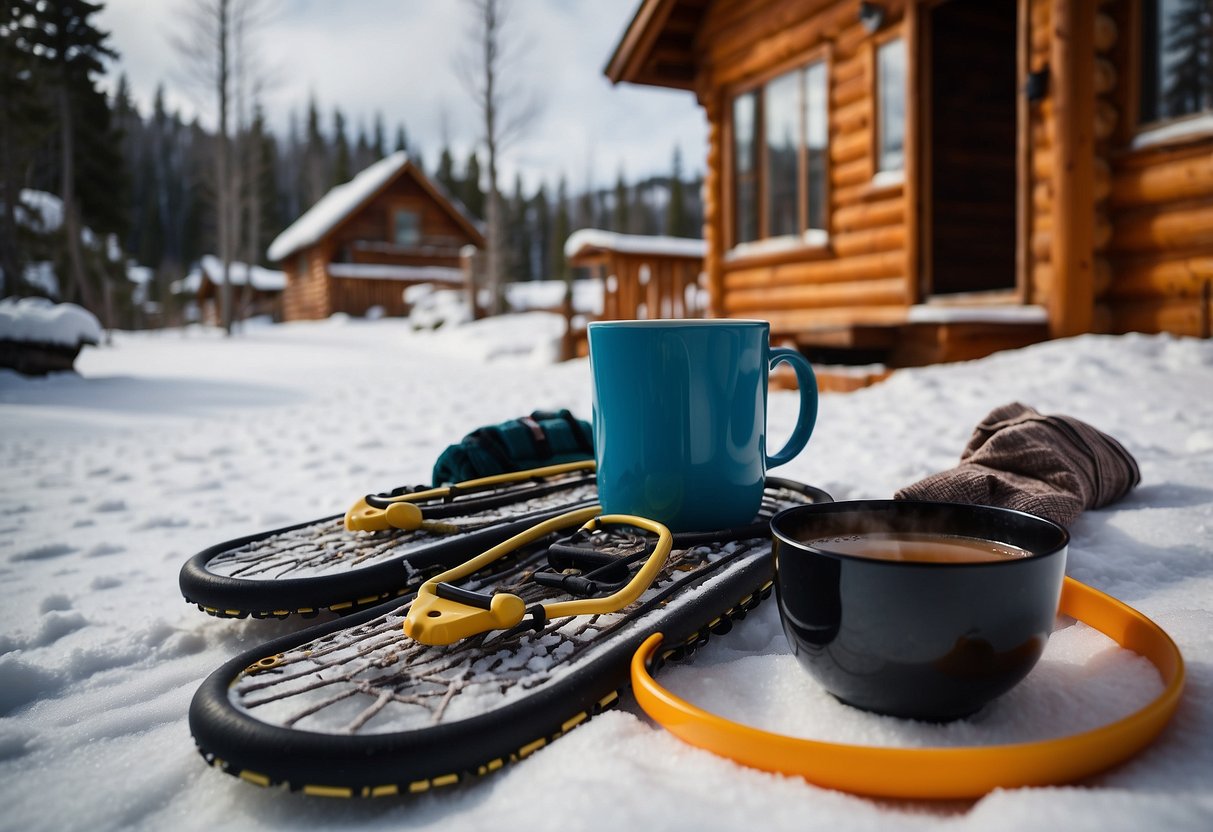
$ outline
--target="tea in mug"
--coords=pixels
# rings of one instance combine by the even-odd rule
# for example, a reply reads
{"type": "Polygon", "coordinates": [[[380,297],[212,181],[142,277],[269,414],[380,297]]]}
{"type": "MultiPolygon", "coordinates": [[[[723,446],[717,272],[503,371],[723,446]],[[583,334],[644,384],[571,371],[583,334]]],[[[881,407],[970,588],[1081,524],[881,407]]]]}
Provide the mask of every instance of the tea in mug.
{"type": "Polygon", "coordinates": [[[868,533],[845,535],[808,541],[810,546],[833,553],[879,560],[906,562],[952,563],[978,563],[1020,559],[1033,556],[1030,551],[1001,542],[973,537],[932,533],[896,532],[881,531],[868,533]]]}

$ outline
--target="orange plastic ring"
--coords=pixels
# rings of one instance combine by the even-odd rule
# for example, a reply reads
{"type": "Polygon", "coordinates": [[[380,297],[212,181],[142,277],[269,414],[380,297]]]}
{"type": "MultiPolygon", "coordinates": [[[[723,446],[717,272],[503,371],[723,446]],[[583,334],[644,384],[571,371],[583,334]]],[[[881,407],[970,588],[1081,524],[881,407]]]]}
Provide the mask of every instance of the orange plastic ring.
{"type": "Polygon", "coordinates": [[[1089,776],[1124,761],[1145,747],[1161,732],[1179,704],[1185,676],[1183,659],[1173,640],[1148,617],[1112,597],[1066,577],[1058,612],[1080,620],[1154,663],[1166,686],[1159,697],[1127,717],[1089,731],[1039,742],[956,748],[895,748],[848,745],[785,736],[742,725],[707,712],[670,693],[654,680],[647,667],[663,642],[660,632],[648,637],[632,658],[631,679],[638,704],[651,718],[685,742],[760,770],[800,776],[816,785],[858,794],[891,798],[959,799],[979,797],[993,789],[1061,784],[1089,776]]]}

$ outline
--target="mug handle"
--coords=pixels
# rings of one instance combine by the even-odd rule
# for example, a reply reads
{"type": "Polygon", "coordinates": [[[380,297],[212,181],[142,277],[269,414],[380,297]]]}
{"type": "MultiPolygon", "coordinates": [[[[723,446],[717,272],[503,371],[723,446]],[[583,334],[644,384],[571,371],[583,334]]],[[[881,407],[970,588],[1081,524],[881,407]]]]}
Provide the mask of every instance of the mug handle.
{"type": "Polygon", "coordinates": [[[774,369],[779,363],[788,363],[795,372],[800,387],[800,409],[796,426],[784,447],[777,453],[766,457],[767,469],[788,463],[804,449],[814,429],[818,408],[818,397],[816,377],[810,363],[804,356],[795,349],[784,347],[772,347],[770,350],[769,371],[774,369]]]}

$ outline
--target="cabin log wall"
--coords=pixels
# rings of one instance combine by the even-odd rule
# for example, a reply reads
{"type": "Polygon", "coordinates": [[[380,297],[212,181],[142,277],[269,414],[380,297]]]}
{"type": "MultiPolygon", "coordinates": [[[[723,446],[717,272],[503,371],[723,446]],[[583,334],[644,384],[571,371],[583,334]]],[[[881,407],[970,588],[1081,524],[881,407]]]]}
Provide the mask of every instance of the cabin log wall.
{"type": "MultiPolygon", "coordinates": [[[[931,222],[927,176],[930,171],[929,75],[934,0],[890,0],[878,3],[885,18],[874,34],[858,22],[859,0],[680,0],[669,14],[685,18],[679,37],[694,33],[691,45],[662,53],[680,72],[665,75],[656,58],[644,58],[646,74],[632,80],[694,90],[709,122],[705,189],[706,270],[712,315],[770,319],[776,338],[839,346],[838,327],[869,337],[877,326],[892,327],[909,346],[902,354],[974,356],[981,351],[981,327],[952,339],[964,326],[940,325],[937,333],[904,322],[909,305],[921,302],[1031,304],[1045,308],[1050,326],[1034,337],[1135,330],[1209,336],[1213,317],[1213,130],[1190,131],[1187,138],[1143,139],[1137,115],[1141,59],[1142,6],[1139,0],[1017,0],[1016,289],[982,298],[931,298],[931,222]],[[828,120],[826,243],[813,245],[791,238],[732,250],[734,222],[730,119],[733,96],[816,59],[827,62],[828,120]],[[899,35],[907,45],[906,167],[902,183],[876,181],[876,45],[899,35]],[[1027,83],[1033,75],[1039,94],[1028,100],[1027,83]],[[967,346],[937,347],[948,340],[967,346]]],[[[948,45],[958,55],[970,46],[953,38],[948,45]]]]}
{"type": "MultiPolygon", "coordinates": [[[[710,121],[705,236],[708,242],[706,264],[712,314],[771,320],[775,338],[799,338],[810,330],[860,322],[901,322],[913,293],[908,283],[906,201],[902,183],[875,186],[873,41],[858,19],[858,2],[825,2],[736,0],[710,5],[695,40],[702,61],[697,87],[710,121]],[[827,63],[829,145],[827,155],[828,245],[799,246],[787,251],[727,257],[734,213],[726,173],[731,137],[723,125],[736,87],[768,76],[773,67],[791,69],[816,49],[827,63]]],[[[883,2],[887,19],[881,32],[897,31],[904,24],[905,1],[883,2]]]]}
{"type": "Polygon", "coordinates": [[[322,243],[305,249],[302,253],[293,255],[283,264],[287,277],[287,282],[283,294],[283,312],[285,320],[311,320],[324,318],[331,314],[329,278],[327,270],[328,257],[327,246],[322,243]],[[306,266],[300,271],[299,265],[306,266]]]}
{"type": "Polygon", "coordinates": [[[1113,123],[1106,157],[1110,183],[1101,210],[1110,227],[1109,240],[1102,257],[1108,278],[1101,291],[1097,288],[1097,318],[1107,332],[1164,332],[1210,338],[1213,304],[1213,135],[1206,134],[1133,150],[1132,141],[1140,128],[1136,119],[1137,87],[1133,72],[1140,47],[1131,34],[1141,27],[1139,3],[1115,2],[1101,5],[1096,38],[1105,48],[1102,55],[1117,75],[1100,99],[1113,123]]]}
{"type": "Polygon", "coordinates": [[[1165,332],[1209,338],[1210,321],[1213,317],[1213,240],[1213,142],[1206,140],[1184,145],[1124,153],[1114,159],[1109,207],[1113,229],[1108,254],[1112,279],[1101,304],[1111,332],[1165,332]]]}

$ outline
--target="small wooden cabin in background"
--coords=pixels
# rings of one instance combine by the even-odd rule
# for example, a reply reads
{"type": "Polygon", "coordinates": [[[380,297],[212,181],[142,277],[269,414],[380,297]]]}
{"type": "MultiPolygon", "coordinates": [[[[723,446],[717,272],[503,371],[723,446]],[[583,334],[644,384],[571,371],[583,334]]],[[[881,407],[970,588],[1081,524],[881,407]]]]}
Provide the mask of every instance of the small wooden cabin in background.
{"type": "Polygon", "coordinates": [[[317,319],[339,312],[360,316],[378,306],[389,316],[403,316],[409,311],[403,297],[403,289],[422,282],[463,288],[465,279],[462,250],[468,245],[483,249],[485,242],[479,222],[400,151],[374,163],[346,183],[332,189],[272,242],[266,256],[281,264],[287,276],[283,302],[284,320],[317,319]]]}
{"type": "MultiPolygon", "coordinates": [[[[228,280],[231,287],[231,300],[234,320],[242,320],[257,316],[268,316],[277,321],[282,320],[282,298],[286,280],[283,272],[241,262],[231,262],[229,266],[228,280]]],[[[221,302],[221,288],[223,281],[223,264],[217,256],[204,255],[186,277],[172,286],[174,292],[190,296],[196,305],[198,317],[204,323],[217,326],[222,323],[221,302]]]]}
{"type": "Polygon", "coordinates": [[[1208,337],[1213,313],[1213,44],[1209,0],[644,0],[605,70],[610,79],[694,92],[709,121],[705,225],[707,273],[712,315],[770,319],[776,337],[809,351],[880,358],[896,365],[968,358],[1042,339],[1088,332],[1162,331],[1208,337]]]}
{"type": "MultiPolygon", "coordinates": [[[[581,229],[571,234],[565,242],[564,253],[570,267],[584,269],[602,288],[602,308],[596,319],[609,320],[659,318],[703,318],[707,312],[707,296],[703,272],[705,242],[698,239],[623,234],[595,229],[581,229]]],[[[565,358],[587,355],[586,322],[567,309],[568,324],[566,340],[562,348],[565,358]]]]}

